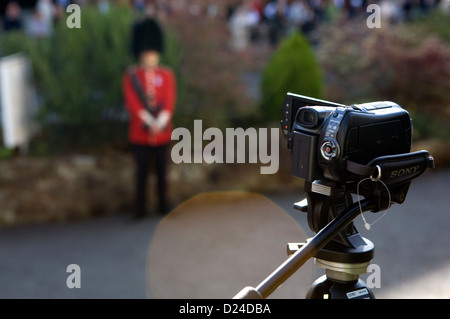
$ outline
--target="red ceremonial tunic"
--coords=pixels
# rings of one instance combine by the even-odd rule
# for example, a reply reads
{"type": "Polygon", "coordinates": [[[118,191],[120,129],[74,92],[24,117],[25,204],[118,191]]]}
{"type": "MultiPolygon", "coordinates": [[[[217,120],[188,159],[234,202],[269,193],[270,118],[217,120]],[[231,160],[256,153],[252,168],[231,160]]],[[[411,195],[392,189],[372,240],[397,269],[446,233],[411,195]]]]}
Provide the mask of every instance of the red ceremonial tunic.
{"type": "Polygon", "coordinates": [[[129,113],[130,118],[129,123],[129,133],[128,135],[130,143],[143,145],[158,146],[169,144],[171,140],[171,135],[173,128],[171,118],[174,112],[176,97],[176,82],[172,70],[166,67],[159,66],[151,70],[146,70],[136,65],[125,72],[122,83],[125,105],[129,113]],[[145,123],[139,116],[139,111],[145,108],[136,90],[133,85],[130,72],[136,72],[137,76],[142,88],[145,93],[153,96],[156,104],[160,106],[159,113],[163,111],[169,112],[170,118],[167,124],[163,130],[155,134],[151,129],[145,127],[145,123]]]}

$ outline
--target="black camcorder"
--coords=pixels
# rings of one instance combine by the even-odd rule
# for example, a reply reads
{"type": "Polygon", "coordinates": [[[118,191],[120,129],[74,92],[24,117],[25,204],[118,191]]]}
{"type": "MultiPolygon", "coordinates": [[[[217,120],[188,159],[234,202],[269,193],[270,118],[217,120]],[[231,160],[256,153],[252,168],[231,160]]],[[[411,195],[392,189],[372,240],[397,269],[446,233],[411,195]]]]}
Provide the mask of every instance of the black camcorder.
{"type": "MultiPolygon", "coordinates": [[[[308,227],[317,234],[305,243],[289,243],[287,249],[289,258],[255,288],[245,287],[235,298],[247,298],[251,299],[266,298],[271,293],[310,258],[314,256],[318,265],[326,270],[325,275],[319,278],[308,291],[307,298],[349,299],[354,298],[374,298],[373,292],[357,276],[365,272],[374,255],[374,244],[359,234],[352,222],[354,218],[365,211],[377,212],[389,209],[392,203],[402,204],[405,200],[411,181],[434,166],[434,160],[427,150],[410,152],[412,144],[412,121],[408,112],[395,103],[386,101],[360,104],[348,106],[291,93],[287,93],[282,108],[281,128],[291,153],[293,175],[305,180],[304,187],[306,198],[294,204],[294,208],[308,214],[308,227]]],[[[370,225],[363,217],[366,229],[370,229],[370,225]]]]}
{"type": "MultiPolygon", "coordinates": [[[[360,176],[356,173],[359,165],[364,166],[377,163],[370,163],[375,159],[381,159],[385,156],[389,156],[389,160],[407,162],[402,154],[410,154],[412,139],[412,121],[408,112],[394,102],[383,101],[360,104],[349,106],[295,94],[288,93],[283,104],[281,125],[284,136],[288,139],[288,147],[292,152],[292,175],[310,181],[325,179],[341,183],[356,181],[360,176]]],[[[404,176],[407,172],[415,173],[413,160],[410,166],[404,168],[404,176]]],[[[402,177],[392,175],[396,172],[390,172],[391,177],[402,177]]]]}

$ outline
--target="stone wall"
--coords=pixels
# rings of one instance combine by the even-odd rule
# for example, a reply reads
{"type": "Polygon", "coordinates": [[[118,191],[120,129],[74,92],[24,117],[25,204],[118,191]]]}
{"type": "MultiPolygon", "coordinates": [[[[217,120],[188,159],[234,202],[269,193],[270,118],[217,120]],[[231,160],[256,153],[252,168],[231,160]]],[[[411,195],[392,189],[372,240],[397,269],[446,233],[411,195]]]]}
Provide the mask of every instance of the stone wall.
{"type": "MultiPolygon", "coordinates": [[[[0,161],[0,226],[6,226],[45,222],[57,222],[113,214],[127,213],[132,210],[134,165],[130,154],[117,152],[105,155],[75,155],[45,158],[25,156],[0,161]]],[[[173,205],[177,205],[189,198],[203,192],[230,190],[261,192],[291,191],[302,187],[303,181],[290,177],[290,160],[287,153],[280,156],[280,167],[278,173],[271,175],[261,175],[259,171],[261,164],[170,164],[170,197],[173,205]]],[[[155,203],[154,186],[149,188],[149,202],[155,203]]],[[[148,179],[151,186],[157,181],[152,173],[148,179]]]]}
{"type": "MultiPolygon", "coordinates": [[[[41,222],[62,222],[75,219],[89,218],[98,216],[131,212],[133,199],[133,183],[134,167],[131,154],[122,152],[114,152],[109,154],[97,155],[75,155],[45,158],[24,156],[15,157],[7,160],[0,161],[0,227],[41,222]]],[[[300,192],[303,187],[303,181],[291,176],[291,161],[289,151],[280,144],[279,171],[274,175],[260,175],[260,164],[170,164],[170,198],[175,206],[199,193],[226,190],[266,193],[300,192]]],[[[442,143],[437,140],[414,144],[414,150],[428,149],[435,158],[437,168],[450,165],[450,147],[442,147],[442,143]]],[[[154,187],[150,187],[148,195],[151,203],[155,203],[154,187]]],[[[150,185],[155,184],[155,177],[150,175],[150,185]]]]}

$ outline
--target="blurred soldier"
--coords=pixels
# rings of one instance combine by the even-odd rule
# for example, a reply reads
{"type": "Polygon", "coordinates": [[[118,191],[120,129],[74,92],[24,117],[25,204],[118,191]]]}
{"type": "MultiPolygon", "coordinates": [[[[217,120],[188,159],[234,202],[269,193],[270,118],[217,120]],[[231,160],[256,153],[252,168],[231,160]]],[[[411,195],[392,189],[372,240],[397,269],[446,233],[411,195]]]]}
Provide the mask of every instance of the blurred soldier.
{"type": "Polygon", "coordinates": [[[176,82],[173,72],[170,68],[160,65],[160,57],[164,47],[164,40],[162,30],[156,21],[150,18],[134,24],[132,32],[132,51],[139,64],[130,67],[123,76],[123,90],[126,107],[129,113],[130,120],[129,125],[129,140],[133,149],[136,167],[135,185],[136,207],[136,217],[141,218],[148,214],[146,197],[149,160],[154,158],[156,166],[159,213],[167,213],[169,209],[167,199],[167,185],[166,181],[168,161],[167,157],[169,145],[171,141],[172,123],[172,116],[174,111],[176,98],[176,82]]]}

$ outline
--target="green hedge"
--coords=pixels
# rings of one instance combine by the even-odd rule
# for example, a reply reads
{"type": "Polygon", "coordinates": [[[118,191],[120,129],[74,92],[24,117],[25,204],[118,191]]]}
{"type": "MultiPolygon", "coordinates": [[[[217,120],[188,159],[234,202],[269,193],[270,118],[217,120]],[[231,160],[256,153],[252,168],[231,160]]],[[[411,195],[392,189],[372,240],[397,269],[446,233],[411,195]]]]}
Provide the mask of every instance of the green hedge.
{"type": "Polygon", "coordinates": [[[450,134],[449,123],[450,117],[450,48],[449,42],[450,15],[437,11],[430,15],[414,21],[397,25],[388,25],[379,29],[367,29],[364,21],[354,20],[342,24],[337,22],[325,26],[319,33],[320,38],[324,40],[316,52],[325,75],[326,99],[346,104],[359,103],[380,100],[392,100],[409,111],[413,120],[414,140],[437,138],[448,141],[450,134]]]}
{"type": "MultiPolygon", "coordinates": [[[[76,147],[94,147],[115,140],[126,140],[126,125],[121,83],[123,73],[133,60],[130,50],[130,29],[136,14],[128,8],[112,6],[107,13],[102,14],[93,6],[83,6],[81,13],[81,28],[68,28],[64,18],[57,24],[51,37],[34,39],[22,33],[8,33],[1,36],[0,49],[3,56],[21,51],[26,53],[32,61],[34,77],[42,100],[37,119],[43,128],[41,138],[37,143],[41,152],[72,150],[76,147]]],[[[169,36],[166,41],[168,46],[162,62],[177,68],[179,54],[175,39],[169,36]]]]}
{"type": "Polygon", "coordinates": [[[290,92],[318,98],[322,97],[322,78],[321,71],[310,46],[304,36],[297,32],[284,39],[271,58],[264,72],[261,87],[262,91],[261,108],[268,119],[281,120],[281,107],[285,97],[286,93],[290,92]]]}

